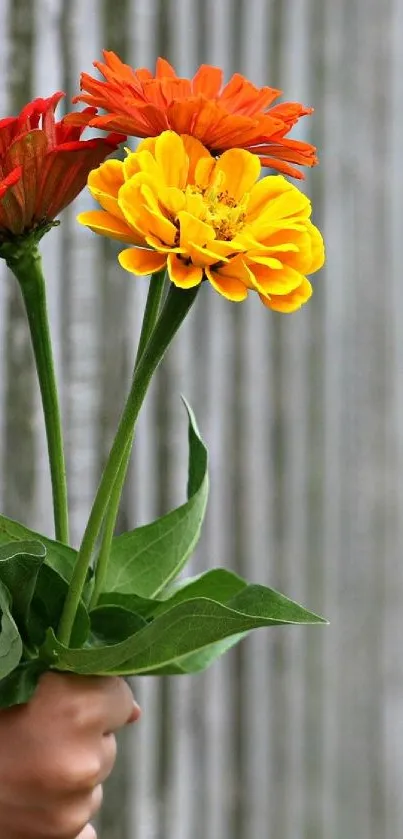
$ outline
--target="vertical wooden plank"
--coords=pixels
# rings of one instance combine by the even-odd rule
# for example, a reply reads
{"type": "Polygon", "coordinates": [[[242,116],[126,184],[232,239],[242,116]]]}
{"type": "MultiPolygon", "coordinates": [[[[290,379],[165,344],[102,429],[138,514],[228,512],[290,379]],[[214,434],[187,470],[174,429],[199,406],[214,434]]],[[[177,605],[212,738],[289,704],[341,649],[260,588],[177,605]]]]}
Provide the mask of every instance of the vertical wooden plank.
{"type": "MultiPolygon", "coordinates": [[[[83,228],[71,220],[79,212],[91,206],[88,194],[85,190],[66,214],[71,219],[68,229],[69,237],[64,246],[69,252],[68,275],[63,278],[69,285],[69,308],[66,312],[67,322],[67,359],[65,384],[66,436],[70,483],[71,532],[73,541],[77,542],[82,534],[92,500],[99,469],[98,454],[95,450],[94,440],[99,396],[97,382],[99,371],[98,327],[100,310],[99,257],[101,244],[83,228]]],[[[93,57],[100,54],[100,19],[98,3],[92,0],[84,5],[74,0],[69,6],[70,50],[68,72],[77,90],[80,71],[90,70],[93,57]]]]}
{"type": "Polygon", "coordinates": [[[402,623],[403,571],[402,567],[403,535],[402,509],[403,505],[403,334],[401,322],[401,313],[403,309],[403,287],[401,277],[401,193],[403,186],[403,171],[401,165],[401,139],[403,127],[402,111],[403,101],[403,57],[401,47],[401,40],[403,29],[403,4],[396,0],[391,5],[389,38],[385,45],[391,56],[391,70],[389,88],[389,106],[387,116],[389,128],[385,152],[387,163],[385,174],[387,193],[385,226],[387,233],[386,251],[389,255],[391,283],[391,306],[390,325],[393,343],[388,359],[392,374],[393,411],[390,418],[388,455],[393,477],[386,503],[393,519],[389,521],[388,539],[385,554],[385,571],[386,599],[384,619],[383,648],[385,691],[383,699],[383,717],[385,772],[382,786],[386,801],[386,838],[390,839],[403,833],[403,805],[400,782],[403,770],[403,720],[402,707],[403,685],[403,663],[399,648],[402,634],[402,623]]]}
{"type": "Polygon", "coordinates": [[[351,251],[354,243],[348,235],[351,218],[346,207],[346,195],[353,152],[348,149],[343,157],[339,152],[343,142],[343,122],[353,106],[351,88],[347,90],[340,80],[340,68],[348,64],[344,55],[350,52],[351,28],[348,24],[346,4],[334,4],[329,0],[325,7],[325,26],[326,48],[324,52],[323,107],[323,215],[327,252],[327,266],[323,275],[325,308],[324,313],[324,466],[323,561],[325,565],[324,613],[332,623],[326,631],[323,662],[324,672],[324,713],[322,818],[330,839],[340,836],[338,784],[340,766],[339,762],[343,729],[340,690],[342,679],[341,642],[335,623],[340,620],[341,600],[340,565],[347,553],[345,530],[345,508],[343,498],[348,489],[345,480],[345,434],[350,422],[351,403],[346,405],[345,379],[348,374],[352,335],[351,310],[349,303],[349,274],[352,257],[351,251]]]}
{"type": "MultiPolygon", "coordinates": [[[[276,467],[271,476],[275,492],[280,495],[278,514],[281,522],[281,533],[277,549],[278,554],[277,577],[273,583],[295,600],[311,605],[306,583],[310,555],[309,524],[310,420],[309,414],[311,381],[309,368],[312,318],[320,316],[320,302],[316,287],[311,305],[290,318],[274,317],[279,340],[277,363],[280,373],[271,396],[277,406],[280,447],[275,458],[276,467]]],[[[280,759],[280,770],[274,783],[275,794],[274,803],[275,814],[273,836],[277,832],[288,839],[297,839],[303,835],[304,809],[304,716],[307,699],[304,688],[304,654],[306,642],[306,629],[294,628],[277,634],[276,643],[282,667],[278,675],[277,705],[275,712],[274,727],[277,734],[276,753],[280,759]]],[[[309,8],[307,0],[290,0],[281,5],[280,39],[277,77],[272,83],[280,87],[286,100],[313,104],[309,80],[310,41],[309,8]]],[[[294,128],[292,136],[315,140],[317,125],[307,119],[294,128]]],[[[298,188],[306,189],[305,183],[297,183],[298,188]]],[[[271,32],[277,31],[273,22],[271,32]]]]}
{"type": "MultiPolygon", "coordinates": [[[[238,431],[235,443],[239,453],[233,475],[234,484],[238,486],[238,518],[242,525],[239,531],[239,570],[245,578],[273,584],[273,562],[275,549],[274,526],[274,496],[273,463],[274,457],[272,428],[275,408],[273,396],[273,317],[252,293],[239,314],[239,330],[236,340],[240,344],[239,365],[237,373],[237,398],[234,407],[238,431]]],[[[272,728],[270,722],[273,689],[271,659],[273,652],[273,636],[263,632],[252,636],[238,649],[239,683],[239,751],[237,771],[237,785],[240,797],[238,814],[239,826],[237,836],[247,835],[254,839],[269,833],[276,797],[273,787],[275,775],[272,728]]],[[[242,5],[242,16],[236,25],[239,32],[239,55],[235,69],[242,72],[256,84],[275,85],[269,77],[267,34],[270,30],[272,10],[267,4],[256,0],[242,5]]]]}

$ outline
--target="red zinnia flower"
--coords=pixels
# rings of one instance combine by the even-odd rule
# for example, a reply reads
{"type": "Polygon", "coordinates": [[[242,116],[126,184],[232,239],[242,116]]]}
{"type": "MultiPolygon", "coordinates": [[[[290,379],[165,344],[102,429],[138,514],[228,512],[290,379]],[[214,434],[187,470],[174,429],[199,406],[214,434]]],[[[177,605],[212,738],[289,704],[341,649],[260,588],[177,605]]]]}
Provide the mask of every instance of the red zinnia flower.
{"type": "MultiPolygon", "coordinates": [[[[56,105],[65,94],[58,92],[47,99],[36,99],[24,107],[19,116],[0,119],[0,242],[43,226],[52,221],[79,193],[85,186],[90,170],[96,167],[113,151],[124,138],[119,134],[85,141],[79,140],[84,127],[69,126],[64,119],[56,123],[54,113],[56,105]]],[[[89,108],[86,115],[89,120],[95,113],[94,108],[89,108]]]]}
{"type": "Polygon", "coordinates": [[[157,59],[155,76],[145,68],[135,70],[125,64],[112,52],[104,51],[105,63],[93,62],[106,81],[96,79],[85,73],[81,77],[81,94],[72,101],[81,101],[106,111],[105,115],[92,116],[87,112],[69,115],[68,122],[77,125],[88,124],[98,128],[114,130],[142,138],[157,136],[167,129],[196,137],[214,154],[219,154],[230,148],[244,148],[258,155],[262,164],[296,178],[305,177],[293,164],[312,166],[317,163],[316,149],[308,143],[288,138],[288,133],[302,116],[312,113],[312,109],[297,103],[283,103],[270,107],[281,91],[268,87],[258,88],[237,72],[223,88],[223,73],[219,68],[203,64],[191,80],[178,77],[172,66],[164,59],[157,59]]]}

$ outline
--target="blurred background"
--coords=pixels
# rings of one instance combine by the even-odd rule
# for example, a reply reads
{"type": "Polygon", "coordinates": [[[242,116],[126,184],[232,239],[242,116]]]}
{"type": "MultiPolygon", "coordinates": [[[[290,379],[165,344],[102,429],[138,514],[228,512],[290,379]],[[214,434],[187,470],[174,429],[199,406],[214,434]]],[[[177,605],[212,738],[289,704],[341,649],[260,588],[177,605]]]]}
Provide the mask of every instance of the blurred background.
{"type": "MultiPolygon", "coordinates": [[[[308,175],[306,187],[314,202],[314,220],[325,231],[328,267],[314,278],[314,299],[298,313],[287,317],[265,310],[252,295],[245,305],[230,304],[205,287],[154,384],[141,419],[120,525],[128,529],[150,520],[184,499],[187,467],[186,424],[180,393],[190,399],[210,450],[211,497],[203,536],[190,570],[195,573],[219,564],[278,589],[330,619],[330,627],[261,630],[202,676],[160,680],[136,679],[135,692],[144,709],[143,721],[122,739],[118,767],[109,783],[99,829],[100,839],[398,839],[403,836],[403,558],[403,279],[401,273],[403,213],[403,0],[67,0],[0,0],[0,115],[15,114],[28,99],[64,89],[69,97],[77,92],[79,76],[106,47],[134,65],[152,67],[158,54],[170,59],[182,75],[192,74],[205,61],[284,90],[285,98],[316,106],[294,134],[319,146],[321,165],[308,175]]],[[[98,239],[73,221],[77,212],[90,204],[84,193],[42,243],[58,372],[61,383],[74,540],[79,541],[129,381],[148,281],[130,277],[117,266],[115,244],[98,239]]],[[[41,412],[25,320],[16,284],[2,267],[0,282],[0,503],[4,513],[51,534],[51,499],[41,412]]]]}

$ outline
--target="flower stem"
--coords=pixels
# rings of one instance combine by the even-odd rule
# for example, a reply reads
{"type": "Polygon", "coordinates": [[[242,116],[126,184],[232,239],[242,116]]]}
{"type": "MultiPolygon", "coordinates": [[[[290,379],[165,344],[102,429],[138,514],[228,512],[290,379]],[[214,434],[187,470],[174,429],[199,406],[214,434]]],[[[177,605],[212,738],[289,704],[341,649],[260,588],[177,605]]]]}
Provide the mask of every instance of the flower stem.
{"type": "MultiPolygon", "coordinates": [[[[90,601],[90,610],[95,607],[104,583],[116,521],[131,454],[134,437],[134,427],[126,448],[114,483],[105,518],[104,528],[101,545],[95,569],[95,575],[94,586],[90,601]]],[[[157,320],[164,288],[166,273],[164,269],[151,278],[149,288],[134,368],[135,371],[151,336],[157,320]]]]}
{"type": "Polygon", "coordinates": [[[134,429],[139,412],[152,377],[174,336],[191,307],[196,297],[198,287],[184,291],[171,284],[163,309],[149,341],[140,359],[134,374],[130,391],[106,465],[98,488],[75,565],[59,626],[58,639],[65,645],[69,644],[77,610],[82,595],[93,553],[120,466],[134,429]]]}
{"type": "Polygon", "coordinates": [[[19,282],[28,320],[36,367],[41,394],[45,422],[51,478],[53,501],[55,534],[57,541],[69,544],[68,503],[65,462],[64,457],[61,418],[57,389],[47,309],[45,284],[40,253],[36,244],[32,243],[28,246],[22,246],[10,251],[6,258],[7,263],[19,282]]]}

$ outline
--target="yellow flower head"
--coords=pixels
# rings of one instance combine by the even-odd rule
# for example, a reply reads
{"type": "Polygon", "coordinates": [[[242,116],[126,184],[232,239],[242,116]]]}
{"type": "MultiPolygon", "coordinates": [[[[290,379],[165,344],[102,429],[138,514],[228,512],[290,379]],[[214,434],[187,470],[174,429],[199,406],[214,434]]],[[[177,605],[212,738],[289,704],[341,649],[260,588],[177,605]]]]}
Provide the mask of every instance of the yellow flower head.
{"type": "Polygon", "coordinates": [[[322,267],[324,260],[323,240],[319,231],[310,221],[311,207],[309,199],[282,176],[268,176],[259,180],[261,165],[256,155],[241,149],[229,149],[216,160],[197,139],[165,130],[160,136],[142,141],[136,152],[129,152],[124,162],[109,160],[91,172],[88,181],[89,189],[103,209],[80,214],[77,219],[97,233],[132,245],[118,254],[122,268],[135,274],[146,275],[167,267],[170,280],[183,289],[194,287],[206,278],[220,294],[233,301],[245,300],[249,289],[258,292],[263,303],[270,308],[282,312],[293,312],[308,300],[313,289],[306,277],[322,267]]]}

